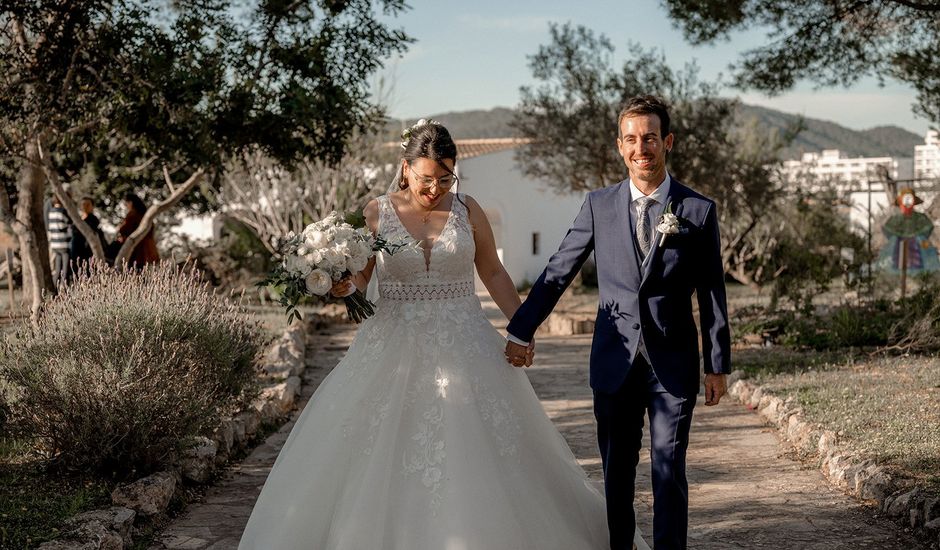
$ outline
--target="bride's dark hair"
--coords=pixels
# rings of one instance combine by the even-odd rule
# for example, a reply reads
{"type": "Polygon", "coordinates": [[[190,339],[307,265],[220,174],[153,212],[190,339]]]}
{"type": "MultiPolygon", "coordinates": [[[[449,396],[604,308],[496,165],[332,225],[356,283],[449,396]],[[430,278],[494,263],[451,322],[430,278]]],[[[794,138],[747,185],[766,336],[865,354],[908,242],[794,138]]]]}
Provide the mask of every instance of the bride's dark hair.
{"type": "MultiPolygon", "coordinates": [[[[418,158],[427,158],[436,162],[443,168],[453,175],[453,171],[442,162],[447,159],[457,162],[457,147],[448,130],[438,123],[431,122],[411,127],[408,132],[401,157],[410,164],[418,158]]],[[[407,189],[406,174],[402,172],[399,176],[399,189],[407,189]]]]}

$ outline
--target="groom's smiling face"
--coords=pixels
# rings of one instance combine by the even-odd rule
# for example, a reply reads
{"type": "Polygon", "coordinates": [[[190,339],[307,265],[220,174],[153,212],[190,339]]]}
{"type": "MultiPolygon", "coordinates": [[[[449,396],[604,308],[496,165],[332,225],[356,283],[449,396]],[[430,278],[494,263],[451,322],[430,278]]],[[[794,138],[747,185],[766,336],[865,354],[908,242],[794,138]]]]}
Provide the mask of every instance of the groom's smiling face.
{"type": "Polygon", "coordinates": [[[666,171],[665,164],[666,153],[671,149],[673,142],[673,137],[671,133],[664,138],[661,133],[659,116],[652,114],[639,114],[625,117],[620,122],[620,136],[617,141],[618,149],[627,167],[632,181],[639,185],[645,184],[654,188],[660,184],[665,178],[666,171]]]}

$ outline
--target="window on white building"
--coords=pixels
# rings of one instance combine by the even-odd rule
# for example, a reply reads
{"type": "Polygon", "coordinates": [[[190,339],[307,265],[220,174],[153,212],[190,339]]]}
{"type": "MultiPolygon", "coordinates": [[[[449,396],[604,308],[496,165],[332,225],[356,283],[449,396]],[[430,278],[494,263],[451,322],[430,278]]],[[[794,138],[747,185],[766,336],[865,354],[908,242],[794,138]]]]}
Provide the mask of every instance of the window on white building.
{"type": "Polygon", "coordinates": [[[540,251],[540,233],[535,231],[532,235],[532,255],[539,255],[540,251]]]}

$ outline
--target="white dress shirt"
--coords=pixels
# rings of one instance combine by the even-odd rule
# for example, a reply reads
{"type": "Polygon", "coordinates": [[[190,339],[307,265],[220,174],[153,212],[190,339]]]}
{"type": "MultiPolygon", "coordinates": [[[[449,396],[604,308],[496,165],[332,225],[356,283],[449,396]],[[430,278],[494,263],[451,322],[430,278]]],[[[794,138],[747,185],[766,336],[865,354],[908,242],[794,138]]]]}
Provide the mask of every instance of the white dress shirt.
{"type": "MultiPolygon", "coordinates": [[[[655,247],[656,234],[655,229],[659,216],[663,213],[670,188],[671,178],[667,172],[663,181],[650,195],[646,195],[638,189],[632,180],[628,180],[631,194],[630,210],[629,214],[634,236],[636,232],[636,224],[639,214],[639,208],[638,199],[647,196],[654,200],[655,204],[648,209],[647,214],[650,219],[650,226],[653,230],[651,237],[654,242],[652,246],[655,247]]],[[[511,334],[507,334],[507,339],[512,342],[524,346],[528,346],[530,342],[525,342],[511,334]]]]}

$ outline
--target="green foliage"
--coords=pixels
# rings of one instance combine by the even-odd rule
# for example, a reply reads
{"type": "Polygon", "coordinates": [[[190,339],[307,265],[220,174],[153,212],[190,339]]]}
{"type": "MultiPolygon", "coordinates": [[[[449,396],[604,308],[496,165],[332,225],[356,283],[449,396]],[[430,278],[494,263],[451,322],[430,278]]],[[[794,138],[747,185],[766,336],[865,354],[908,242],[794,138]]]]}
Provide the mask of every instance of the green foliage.
{"type": "Polygon", "coordinates": [[[758,260],[763,271],[778,274],[773,280],[772,308],[782,299],[803,313],[812,313],[814,299],[828,290],[832,282],[844,275],[847,286],[858,285],[859,279],[855,276],[867,259],[862,252],[866,249],[864,238],[852,231],[849,219],[839,211],[843,205],[834,193],[822,191],[810,196],[798,190],[789,199],[781,202],[780,219],[784,221],[777,233],[775,246],[768,254],[758,260]],[[843,249],[852,249],[851,259],[845,258],[841,254],[843,249]]]}
{"type": "Polygon", "coordinates": [[[807,2],[799,0],[699,0],[692,2],[681,0],[665,0],[665,4],[671,18],[681,26],[687,39],[694,44],[711,43],[728,38],[732,32],[755,28],[767,31],[768,43],[744,52],[734,69],[735,84],[743,88],[754,88],[773,93],[785,92],[803,78],[828,86],[847,86],[868,75],[876,75],[881,81],[890,76],[911,85],[919,93],[916,110],[934,122],[940,122],[940,63],[936,54],[940,39],[940,7],[934,2],[879,0],[860,2],[852,0],[828,0],[824,2],[807,2]]]}
{"type": "Polygon", "coordinates": [[[545,179],[557,192],[574,192],[601,188],[626,176],[626,168],[616,149],[617,119],[621,106],[632,96],[650,93],[660,96],[671,103],[671,116],[678,143],[670,157],[670,168],[687,171],[677,177],[700,187],[707,187],[718,177],[703,168],[712,165],[709,159],[720,152],[728,140],[728,127],[736,102],[718,97],[718,85],[697,80],[697,66],[687,65],[682,71],[674,71],[666,62],[664,54],[630,44],[630,57],[619,70],[613,65],[614,46],[607,36],[599,35],[582,26],[550,25],[551,41],[529,59],[529,65],[539,87],[521,87],[522,101],[512,125],[521,136],[533,140],[530,144],[518,150],[516,160],[528,176],[545,179]]]}
{"type": "MultiPolygon", "coordinates": [[[[182,180],[200,166],[216,172],[230,155],[256,145],[273,158],[288,164],[304,156],[334,162],[343,157],[348,136],[374,124],[382,113],[369,99],[369,78],[388,55],[403,51],[410,38],[381,20],[377,11],[394,16],[405,8],[403,0],[329,2],[312,0],[293,2],[257,0],[248,3],[231,1],[89,0],[45,2],[5,2],[0,18],[9,32],[0,37],[0,131],[5,163],[17,164],[25,141],[40,138],[65,181],[84,180],[85,189],[99,196],[119,196],[128,190],[153,189],[158,195],[164,187],[162,169],[165,164],[172,175],[182,180]]],[[[203,188],[191,201],[205,205],[207,194],[203,188]]]]}
{"type": "Polygon", "coordinates": [[[164,237],[164,246],[169,246],[170,252],[167,256],[174,258],[178,261],[184,260],[200,271],[204,280],[223,294],[239,293],[254,286],[255,282],[272,268],[273,262],[271,254],[251,229],[240,222],[225,215],[223,219],[220,237],[206,243],[190,240],[183,235],[171,234],[169,240],[175,241],[168,244],[164,237]]]}
{"type": "Polygon", "coordinates": [[[43,542],[55,539],[61,535],[60,528],[67,519],[79,513],[109,506],[112,484],[89,478],[65,476],[48,471],[34,464],[4,463],[0,460],[0,549],[22,549],[35,548],[43,542]]]}
{"type": "Polygon", "coordinates": [[[738,336],[757,334],[765,341],[800,349],[809,349],[819,351],[861,348],[932,354],[940,353],[940,283],[927,281],[912,295],[896,301],[882,299],[856,304],[843,304],[833,307],[796,310],[758,307],[743,309],[737,312],[733,325],[738,336]]]}
{"type": "Polygon", "coordinates": [[[91,471],[118,478],[147,473],[161,466],[191,443],[191,438],[204,432],[255,394],[255,359],[262,344],[258,324],[248,321],[239,306],[218,296],[192,271],[185,271],[164,263],[148,267],[139,274],[133,271],[117,272],[105,267],[94,267],[52,300],[38,327],[24,326],[0,348],[0,376],[7,382],[12,427],[17,436],[35,442],[36,451],[65,467],[91,471]]]}
{"type": "Polygon", "coordinates": [[[793,139],[800,127],[789,127],[786,132],[768,131],[752,121],[742,125],[736,118],[737,102],[718,96],[719,84],[700,81],[694,64],[676,72],[667,64],[664,54],[630,45],[630,57],[619,71],[612,63],[614,48],[609,39],[585,28],[568,25],[550,27],[551,41],[529,59],[538,88],[522,88],[522,102],[513,126],[532,142],[518,150],[516,160],[527,175],[545,180],[557,192],[580,192],[603,187],[623,179],[628,171],[615,146],[618,115],[622,105],[633,96],[652,93],[669,102],[675,144],[668,158],[670,174],[716,201],[723,241],[722,257],[727,271],[737,280],[748,285],[763,285],[769,273],[758,269],[768,253],[767,244],[775,232],[784,196],[775,176],[780,150],[793,139]]]}

